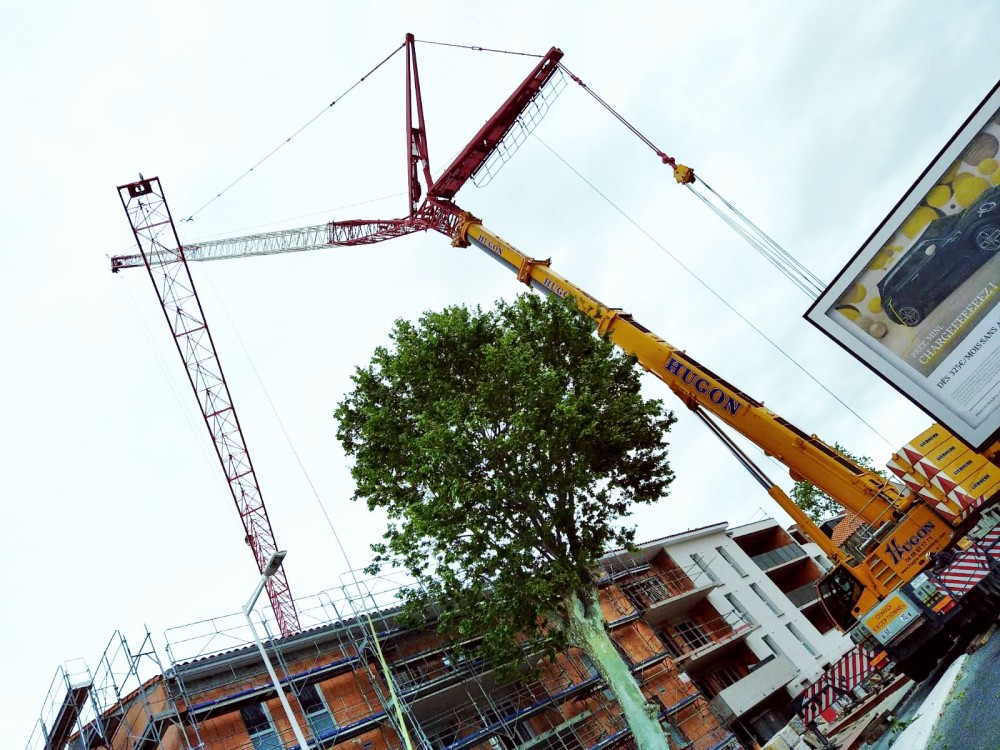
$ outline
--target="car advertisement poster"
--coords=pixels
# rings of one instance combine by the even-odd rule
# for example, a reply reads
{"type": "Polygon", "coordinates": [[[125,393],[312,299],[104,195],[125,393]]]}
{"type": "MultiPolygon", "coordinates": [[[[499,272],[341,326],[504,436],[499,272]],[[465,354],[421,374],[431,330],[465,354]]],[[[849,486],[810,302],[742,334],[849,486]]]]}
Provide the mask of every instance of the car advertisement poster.
{"type": "Polygon", "coordinates": [[[972,447],[979,449],[1000,434],[1000,88],[998,84],[849,263],[806,313],[807,318],[972,447]]]}

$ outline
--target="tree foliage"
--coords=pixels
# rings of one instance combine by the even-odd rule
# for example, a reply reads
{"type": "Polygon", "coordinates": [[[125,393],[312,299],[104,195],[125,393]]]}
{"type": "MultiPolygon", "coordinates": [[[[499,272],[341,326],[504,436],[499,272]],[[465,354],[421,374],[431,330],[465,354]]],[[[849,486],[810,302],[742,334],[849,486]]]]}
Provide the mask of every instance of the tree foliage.
{"type": "MultiPolygon", "coordinates": [[[[844,508],[828,495],[807,480],[803,480],[795,483],[791,492],[792,499],[812,520],[818,524],[830,519],[844,512],[844,508]]],[[[886,473],[873,467],[871,458],[867,456],[857,456],[849,452],[845,447],[835,442],[833,448],[857,464],[884,477],[886,473]]]]}
{"type": "Polygon", "coordinates": [[[391,348],[378,347],[369,366],[355,370],[353,390],[337,408],[338,438],[354,461],[355,499],[387,511],[389,524],[370,571],[401,566],[417,579],[422,590],[408,593],[411,612],[434,602],[441,634],[459,639],[482,635],[481,654],[497,665],[511,667],[523,658],[520,639],[544,636],[551,650],[564,646],[569,609],[576,600],[593,616],[598,559],[609,549],[632,544],[635,530],[619,525],[634,503],[651,503],[663,497],[674,475],[668,465],[665,437],[675,418],[660,401],[643,398],[635,362],[595,333],[593,323],[568,301],[528,293],[491,311],[453,307],[424,314],[417,324],[399,320],[391,333],[391,348]]]}

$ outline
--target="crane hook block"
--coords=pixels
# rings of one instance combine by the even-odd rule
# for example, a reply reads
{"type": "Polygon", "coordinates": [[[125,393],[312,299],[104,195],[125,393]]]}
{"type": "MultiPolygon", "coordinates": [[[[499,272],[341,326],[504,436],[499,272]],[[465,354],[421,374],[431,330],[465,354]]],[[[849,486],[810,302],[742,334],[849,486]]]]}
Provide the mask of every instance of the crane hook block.
{"type": "Polygon", "coordinates": [[[694,169],[681,164],[674,166],[674,175],[675,179],[678,184],[690,184],[695,182],[694,169]]]}

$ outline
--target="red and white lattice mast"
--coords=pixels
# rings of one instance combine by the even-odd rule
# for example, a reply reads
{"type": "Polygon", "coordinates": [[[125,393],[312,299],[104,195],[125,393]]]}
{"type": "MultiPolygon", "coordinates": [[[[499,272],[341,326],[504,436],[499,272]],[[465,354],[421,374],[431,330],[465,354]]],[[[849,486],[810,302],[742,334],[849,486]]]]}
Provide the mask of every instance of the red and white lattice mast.
{"type": "MultiPolygon", "coordinates": [[[[152,178],[121,186],[118,190],[140,251],[140,256],[154,286],[178,351],[183,362],[244,528],[246,541],[253,553],[259,572],[263,572],[277,547],[259,486],[219,359],[168,206],[158,179],[152,178]]],[[[296,610],[283,567],[267,579],[266,588],[281,634],[286,636],[299,630],[296,610]]]]}

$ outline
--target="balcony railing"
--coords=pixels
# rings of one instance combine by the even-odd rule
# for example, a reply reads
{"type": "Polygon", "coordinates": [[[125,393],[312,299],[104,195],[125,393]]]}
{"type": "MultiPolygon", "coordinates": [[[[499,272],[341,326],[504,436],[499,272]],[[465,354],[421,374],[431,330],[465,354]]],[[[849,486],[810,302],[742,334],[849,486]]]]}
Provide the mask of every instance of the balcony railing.
{"type": "Polygon", "coordinates": [[[671,571],[667,573],[656,573],[648,572],[641,577],[620,584],[622,592],[640,609],[647,609],[661,602],[694,590],[695,586],[689,577],[683,571],[671,571]]]}
{"type": "Polygon", "coordinates": [[[728,646],[745,638],[756,626],[750,624],[745,616],[734,611],[700,623],[691,621],[677,623],[661,631],[667,646],[679,663],[697,661],[723,647],[728,646]]]}
{"type": "Polygon", "coordinates": [[[762,570],[766,571],[781,565],[807,556],[805,551],[796,544],[791,544],[751,557],[752,561],[762,570]]]}

